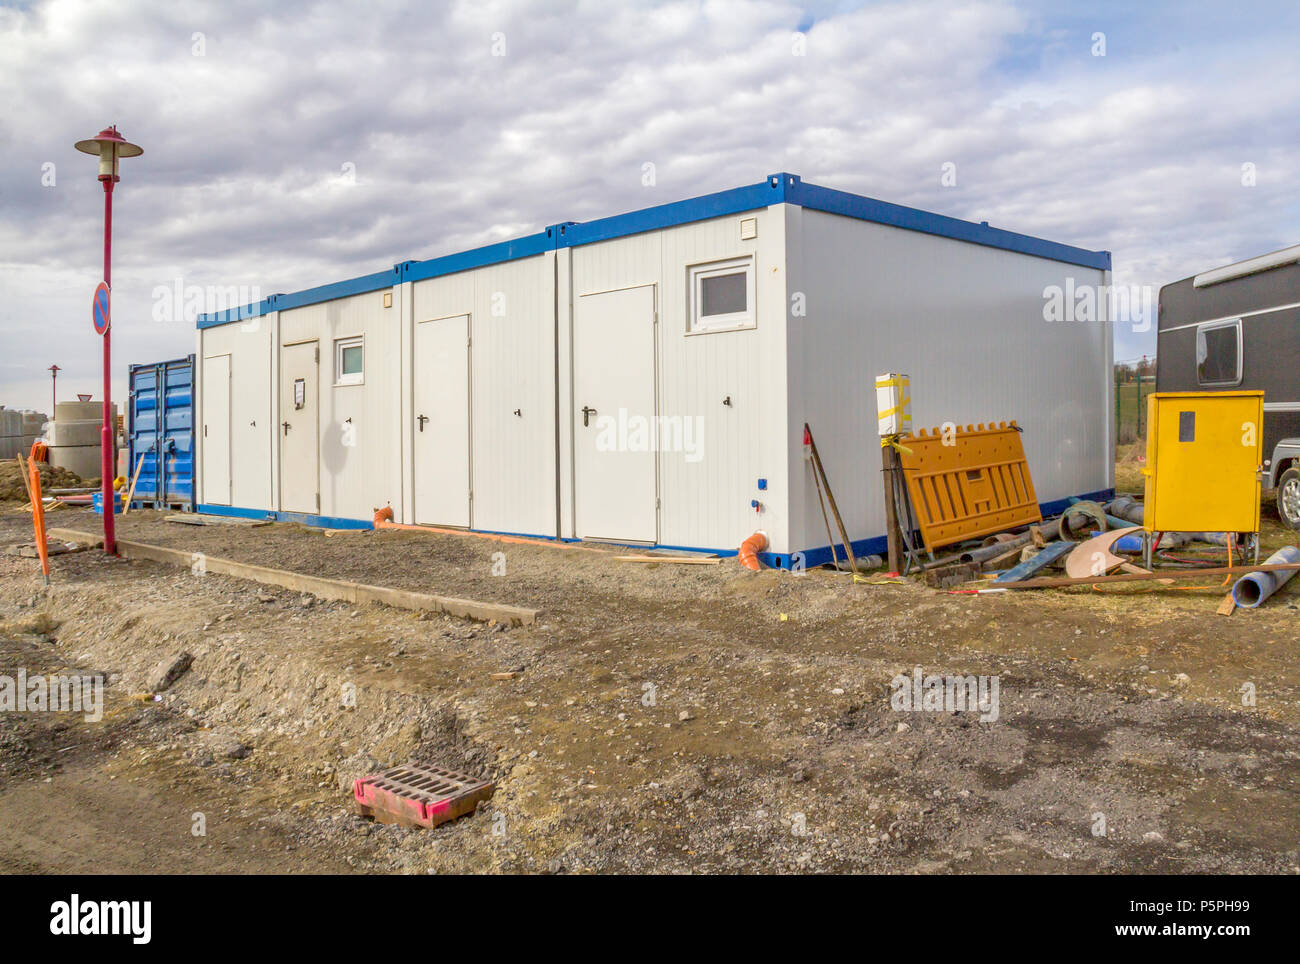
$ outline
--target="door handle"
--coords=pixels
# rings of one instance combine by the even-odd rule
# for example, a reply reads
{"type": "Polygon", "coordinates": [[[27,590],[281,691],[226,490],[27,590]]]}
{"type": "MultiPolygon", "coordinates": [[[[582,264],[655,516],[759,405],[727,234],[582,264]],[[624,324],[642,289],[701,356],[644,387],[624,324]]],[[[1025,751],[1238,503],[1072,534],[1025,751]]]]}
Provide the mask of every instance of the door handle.
{"type": "Polygon", "coordinates": [[[417,420],[420,433],[423,431],[424,423],[430,419],[428,417],[421,414],[422,415],[417,416],[417,420]]]}
{"type": "Polygon", "coordinates": [[[286,421],[282,423],[283,427],[283,432],[286,437],[290,429],[290,422],[286,421]]]}
{"type": "Polygon", "coordinates": [[[596,409],[584,405],[581,410],[583,414],[584,426],[585,427],[589,426],[589,416],[597,413],[596,409]]]}

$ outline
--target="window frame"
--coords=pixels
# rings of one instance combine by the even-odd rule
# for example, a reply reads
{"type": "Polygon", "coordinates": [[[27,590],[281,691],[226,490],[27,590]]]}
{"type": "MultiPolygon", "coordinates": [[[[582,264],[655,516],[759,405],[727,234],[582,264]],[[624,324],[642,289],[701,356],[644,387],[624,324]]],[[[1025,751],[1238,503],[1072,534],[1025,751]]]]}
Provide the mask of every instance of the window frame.
{"type": "Polygon", "coordinates": [[[1197,384],[1201,387],[1235,387],[1241,384],[1243,372],[1243,331],[1242,318],[1236,318],[1202,323],[1197,325],[1195,331],[1195,359],[1197,384]],[[1235,376],[1226,380],[1206,381],[1201,378],[1201,367],[1203,363],[1201,356],[1202,344],[1206,345],[1208,359],[1208,343],[1205,338],[1205,333],[1226,328],[1234,328],[1236,335],[1236,357],[1235,376]]]}
{"type": "Polygon", "coordinates": [[[749,330],[757,327],[756,296],[756,268],[754,254],[749,254],[730,258],[695,264],[687,266],[688,309],[686,335],[702,335],[728,331],[749,330]],[[703,305],[702,282],[707,279],[731,274],[743,274],[745,278],[746,307],[744,311],[708,316],[700,315],[703,305]]]}
{"type": "Polygon", "coordinates": [[[339,387],[359,385],[364,384],[365,366],[365,350],[364,335],[359,334],[334,338],[334,386],[339,387]],[[362,363],[360,372],[348,374],[343,373],[343,358],[344,350],[353,347],[360,347],[362,354],[362,363]]]}

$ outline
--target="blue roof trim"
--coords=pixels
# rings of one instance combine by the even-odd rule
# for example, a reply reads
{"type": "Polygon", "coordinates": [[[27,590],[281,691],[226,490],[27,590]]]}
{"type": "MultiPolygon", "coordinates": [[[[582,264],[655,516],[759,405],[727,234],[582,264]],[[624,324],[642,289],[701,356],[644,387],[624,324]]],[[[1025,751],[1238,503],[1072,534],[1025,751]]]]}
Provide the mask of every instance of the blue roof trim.
{"type": "Polygon", "coordinates": [[[295,308],[359,294],[390,288],[398,282],[399,266],[387,270],[356,278],[324,285],[289,294],[274,294],[257,303],[223,311],[200,315],[196,327],[203,329],[236,322],[272,312],[295,308]]]}
{"type": "Polygon", "coordinates": [[[792,176],[778,173],[761,183],[591,221],[560,225],[559,247],[572,247],[763,208],[786,201],[786,187],[792,176]]]}
{"type": "Polygon", "coordinates": [[[425,261],[405,261],[386,271],[289,294],[275,294],[253,305],[199,316],[197,327],[201,329],[240,321],[273,311],[286,310],[476,268],[526,258],[562,248],[579,246],[788,203],[811,209],[1101,270],[1111,270],[1111,252],[1093,251],[857,195],[806,183],[798,176],[781,171],[756,184],[586,222],[559,222],[531,235],[425,261]]]}
{"type": "Polygon", "coordinates": [[[802,207],[1016,252],[1101,270],[1111,270],[1111,253],[1106,251],[1093,251],[991,227],[986,222],[976,223],[805,183],[795,177],[787,192],[790,202],[802,207]]]}
{"type": "Polygon", "coordinates": [[[533,256],[555,249],[558,226],[550,226],[543,232],[425,261],[411,261],[400,264],[402,282],[416,281],[533,256]]]}

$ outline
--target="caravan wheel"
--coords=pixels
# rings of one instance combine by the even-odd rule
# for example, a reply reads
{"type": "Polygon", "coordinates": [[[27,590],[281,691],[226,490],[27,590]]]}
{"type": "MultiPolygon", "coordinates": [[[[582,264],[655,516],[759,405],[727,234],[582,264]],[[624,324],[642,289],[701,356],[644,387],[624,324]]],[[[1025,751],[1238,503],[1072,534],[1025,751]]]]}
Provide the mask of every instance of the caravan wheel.
{"type": "Polygon", "coordinates": [[[1279,480],[1277,491],[1277,508],[1282,521],[1293,529],[1300,530],[1300,470],[1292,466],[1284,472],[1279,480]]]}

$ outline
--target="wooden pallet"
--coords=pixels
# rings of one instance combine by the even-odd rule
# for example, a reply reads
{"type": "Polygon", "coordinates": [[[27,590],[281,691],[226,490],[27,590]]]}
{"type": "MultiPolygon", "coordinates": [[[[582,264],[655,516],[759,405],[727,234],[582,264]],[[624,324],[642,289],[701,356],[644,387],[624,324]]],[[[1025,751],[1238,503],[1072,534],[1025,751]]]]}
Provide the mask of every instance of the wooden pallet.
{"type": "Polygon", "coordinates": [[[496,788],[493,783],[471,775],[437,767],[410,764],[389,769],[380,774],[356,780],[354,784],[354,798],[358,813],[382,822],[408,826],[431,827],[474,812],[478,804],[490,798],[496,788]]]}

